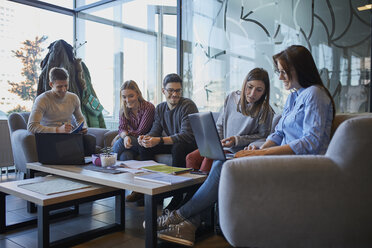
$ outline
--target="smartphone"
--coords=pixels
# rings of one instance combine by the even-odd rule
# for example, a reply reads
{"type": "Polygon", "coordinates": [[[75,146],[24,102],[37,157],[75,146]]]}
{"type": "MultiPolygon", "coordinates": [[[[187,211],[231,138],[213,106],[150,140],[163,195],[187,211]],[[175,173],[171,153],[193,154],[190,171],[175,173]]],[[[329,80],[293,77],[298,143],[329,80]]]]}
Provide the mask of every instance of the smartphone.
{"type": "Polygon", "coordinates": [[[191,170],[190,173],[193,174],[204,175],[208,175],[209,173],[208,172],[204,172],[199,170],[193,169],[195,170],[191,170]]]}

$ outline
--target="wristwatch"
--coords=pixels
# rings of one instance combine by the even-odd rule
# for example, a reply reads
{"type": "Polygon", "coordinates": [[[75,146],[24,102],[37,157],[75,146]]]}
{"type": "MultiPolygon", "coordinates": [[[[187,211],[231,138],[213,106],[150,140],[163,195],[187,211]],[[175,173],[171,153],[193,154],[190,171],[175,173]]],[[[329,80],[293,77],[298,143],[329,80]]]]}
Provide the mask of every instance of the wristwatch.
{"type": "Polygon", "coordinates": [[[163,137],[160,137],[160,142],[157,144],[160,145],[164,144],[164,142],[163,137]]]}

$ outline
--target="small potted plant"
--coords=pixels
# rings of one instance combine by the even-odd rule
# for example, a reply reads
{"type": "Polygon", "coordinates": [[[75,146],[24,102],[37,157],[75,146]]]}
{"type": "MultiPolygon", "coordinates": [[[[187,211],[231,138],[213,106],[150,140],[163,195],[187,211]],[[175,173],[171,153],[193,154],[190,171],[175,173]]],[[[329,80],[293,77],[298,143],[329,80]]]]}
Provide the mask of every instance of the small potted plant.
{"type": "Polygon", "coordinates": [[[105,147],[101,149],[100,160],[101,158],[101,163],[102,167],[112,166],[116,164],[117,158],[117,153],[113,153],[112,151],[112,147],[105,147]]]}

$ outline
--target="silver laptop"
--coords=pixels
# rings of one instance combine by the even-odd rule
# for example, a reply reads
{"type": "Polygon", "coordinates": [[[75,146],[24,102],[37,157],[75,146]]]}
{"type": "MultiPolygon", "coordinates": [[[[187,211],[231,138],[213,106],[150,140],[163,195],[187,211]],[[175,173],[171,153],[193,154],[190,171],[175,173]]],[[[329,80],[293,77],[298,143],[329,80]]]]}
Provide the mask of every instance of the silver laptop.
{"type": "Polygon", "coordinates": [[[204,112],[200,113],[196,113],[188,115],[189,120],[191,125],[198,148],[201,156],[216,160],[225,160],[233,158],[234,154],[231,153],[225,154],[218,134],[214,118],[212,112],[204,112]]]}

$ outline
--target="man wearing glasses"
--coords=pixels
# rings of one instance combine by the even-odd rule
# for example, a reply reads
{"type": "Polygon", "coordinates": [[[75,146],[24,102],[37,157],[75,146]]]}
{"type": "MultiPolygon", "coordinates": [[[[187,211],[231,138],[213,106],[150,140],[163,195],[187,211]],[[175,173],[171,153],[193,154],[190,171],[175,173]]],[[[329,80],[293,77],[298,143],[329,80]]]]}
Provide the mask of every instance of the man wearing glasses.
{"type": "MultiPolygon", "coordinates": [[[[155,110],[155,120],[149,134],[140,136],[139,135],[138,142],[141,146],[139,150],[141,160],[153,160],[156,154],[163,154],[165,153],[172,154],[172,166],[177,167],[185,167],[186,163],[185,159],[187,154],[197,149],[197,146],[192,131],[191,126],[189,122],[188,115],[193,113],[197,113],[198,111],[197,107],[193,101],[187,98],[182,97],[182,80],[179,75],[173,73],[166,76],[163,81],[163,86],[162,93],[165,95],[166,101],[159,104],[155,110]]],[[[167,208],[170,210],[174,207],[173,204],[178,204],[175,196],[171,203],[167,208]]]]}

